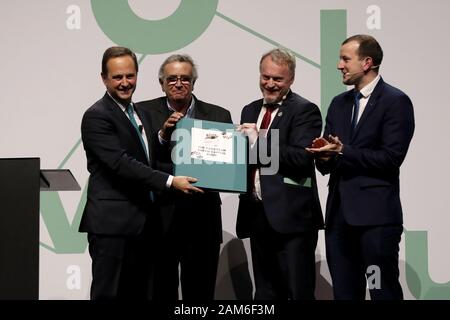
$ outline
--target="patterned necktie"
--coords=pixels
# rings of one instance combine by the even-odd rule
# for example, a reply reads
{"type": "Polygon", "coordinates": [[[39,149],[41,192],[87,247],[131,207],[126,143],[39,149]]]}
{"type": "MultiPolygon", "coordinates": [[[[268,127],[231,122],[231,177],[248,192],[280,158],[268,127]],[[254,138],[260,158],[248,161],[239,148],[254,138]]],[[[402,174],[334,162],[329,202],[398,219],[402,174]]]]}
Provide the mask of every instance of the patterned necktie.
{"type": "Polygon", "coordinates": [[[355,91],[354,102],[353,117],[352,115],[351,125],[352,133],[353,133],[357,125],[358,121],[359,110],[360,104],[360,100],[362,97],[362,96],[361,92],[357,91],[355,91]]]}

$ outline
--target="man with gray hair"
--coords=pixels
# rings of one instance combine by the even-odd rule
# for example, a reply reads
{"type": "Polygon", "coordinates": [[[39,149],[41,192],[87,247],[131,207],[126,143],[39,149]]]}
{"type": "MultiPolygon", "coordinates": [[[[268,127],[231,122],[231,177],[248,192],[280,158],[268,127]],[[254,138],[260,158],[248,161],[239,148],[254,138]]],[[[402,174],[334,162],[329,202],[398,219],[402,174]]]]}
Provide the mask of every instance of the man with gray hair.
{"type": "Polygon", "coordinates": [[[249,164],[248,192],[240,196],[237,223],[237,235],[241,238],[250,237],[255,285],[255,299],[314,299],[315,279],[315,252],[319,228],[323,228],[323,219],[318,197],[313,157],[305,151],[312,138],[321,133],[322,123],[320,111],[316,105],[295,93],[290,88],[294,81],[295,73],[295,57],[286,49],[274,49],[263,55],[260,61],[260,87],[263,97],[245,106],[242,111],[240,130],[248,136],[251,148],[250,152],[257,150],[256,163],[249,164]],[[279,155],[278,161],[279,167],[277,172],[268,174],[265,167],[272,166],[264,161],[263,154],[273,158],[279,155]]]}
{"type": "MultiPolygon", "coordinates": [[[[181,282],[182,296],[183,300],[214,300],[214,295],[219,253],[222,240],[221,207],[221,200],[218,192],[206,192],[201,196],[170,192],[161,194],[157,199],[164,228],[163,242],[155,273],[154,291],[153,299],[177,299],[179,280],[178,269],[180,265],[181,272],[180,277],[181,282]]],[[[192,93],[197,77],[197,69],[191,57],[187,55],[176,54],[168,57],[161,66],[159,72],[159,82],[165,96],[138,104],[138,109],[151,122],[154,129],[153,138],[156,150],[156,168],[169,173],[173,172],[171,135],[177,122],[184,117],[212,121],[232,123],[230,112],[221,107],[204,102],[196,98],[192,93]]]]}

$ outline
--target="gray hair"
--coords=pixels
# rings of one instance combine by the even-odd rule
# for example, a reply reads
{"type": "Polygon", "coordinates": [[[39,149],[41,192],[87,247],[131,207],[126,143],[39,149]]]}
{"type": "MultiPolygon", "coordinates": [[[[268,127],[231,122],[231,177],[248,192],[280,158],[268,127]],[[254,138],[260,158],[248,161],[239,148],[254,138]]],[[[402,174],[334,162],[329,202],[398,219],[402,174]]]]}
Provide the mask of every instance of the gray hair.
{"type": "Polygon", "coordinates": [[[159,76],[159,81],[162,83],[164,80],[164,69],[166,65],[175,62],[182,62],[189,63],[192,67],[192,79],[194,83],[197,80],[198,76],[197,68],[193,60],[189,55],[185,54],[174,54],[166,58],[166,59],[162,64],[159,69],[158,78],[159,76]]]}
{"type": "Polygon", "coordinates": [[[287,49],[283,48],[277,48],[269,51],[262,56],[260,62],[260,66],[265,58],[269,56],[270,56],[271,60],[278,65],[285,64],[287,65],[290,72],[293,77],[295,76],[296,63],[296,59],[293,53],[287,49]]]}

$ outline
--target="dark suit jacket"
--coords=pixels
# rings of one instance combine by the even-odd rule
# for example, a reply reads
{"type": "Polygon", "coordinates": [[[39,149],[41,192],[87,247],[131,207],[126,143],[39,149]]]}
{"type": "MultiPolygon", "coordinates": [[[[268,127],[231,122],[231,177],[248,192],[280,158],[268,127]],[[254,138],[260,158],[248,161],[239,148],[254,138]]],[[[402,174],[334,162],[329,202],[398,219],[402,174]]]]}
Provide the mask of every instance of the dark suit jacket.
{"type": "MultiPolygon", "coordinates": [[[[277,129],[279,133],[279,140],[276,144],[279,149],[279,171],[273,175],[261,175],[260,180],[263,204],[269,223],[275,231],[286,234],[320,229],[324,225],[318,195],[313,157],[305,151],[305,147],[310,146],[312,140],[321,133],[322,123],[320,111],[315,104],[294,93],[290,92],[282,103],[271,125],[267,140],[270,155],[275,152],[270,147],[273,134],[271,130],[277,129]],[[299,186],[291,183],[291,181],[299,182],[299,186]],[[309,185],[304,181],[310,181],[309,185]]],[[[237,235],[242,238],[250,236],[252,220],[251,195],[249,193],[240,196],[237,223],[237,235]]],[[[260,99],[244,107],[241,116],[241,123],[256,123],[264,101],[260,99]]],[[[248,190],[252,191],[252,182],[249,174],[248,179],[249,183],[248,190]]],[[[261,137],[257,141],[262,142],[261,137]]],[[[253,171],[249,168],[249,172],[253,171]]]]}
{"type": "MultiPolygon", "coordinates": [[[[190,238],[202,241],[222,241],[221,204],[221,200],[218,192],[207,192],[203,194],[186,195],[178,192],[165,192],[158,195],[158,199],[157,203],[161,211],[161,217],[166,231],[171,228],[173,223],[175,206],[182,204],[188,212],[183,213],[184,217],[177,217],[183,220],[183,229],[188,231],[190,238]]],[[[152,133],[155,153],[155,168],[171,174],[173,174],[173,165],[171,159],[172,144],[161,146],[158,140],[158,132],[171,113],[167,106],[167,101],[166,97],[162,97],[155,99],[141,102],[137,104],[137,108],[146,119],[151,122],[152,127],[155,131],[152,133]]],[[[194,97],[195,100],[194,119],[232,123],[231,115],[229,111],[221,107],[204,102],[194,97]]]]}
{"type": "MultiPolygon", "coordinates": [[[[146,220],[146,216],[150,214],[151,206],[149,195],[149,190],[165,190],[168,174],[154,170],[150,167],[144,150],[138,136],[137,132],[125,114],[107,93],[103,98],[98,101],[86,111],[83,117],[81,127],[82,139],[87,159],[87,166],[90,173],[86,204],[79,228],[80,232],[88,232],[107,235],[135,235],[140,233],[146,220]]],[[[152,132],[150,124],[140,117],[146,132],[152,132]]]]}
{"type": "Polygon", "coordinates": [[[338,156],[326,163],[317,162],[318,169],[324,174],[331,173],[329,183],[329,193],[327,202],[326,219],[327,223],[332,212],[331,207],[339,194],[344,216],[347,222],[352,225],[402,224],[402,211],[399,194],[399,169],[406,155],[414,130],[414,116],[412,103],[408,96],[401,91],[387,84],[381,78],[372,94],[352,136],[350,128],[354,97],[354,90],[348,91],[337,96],[332,100],[326,120],[325,137],[331,134],[339,137],[344,145],[343,154],[338,156]]]}

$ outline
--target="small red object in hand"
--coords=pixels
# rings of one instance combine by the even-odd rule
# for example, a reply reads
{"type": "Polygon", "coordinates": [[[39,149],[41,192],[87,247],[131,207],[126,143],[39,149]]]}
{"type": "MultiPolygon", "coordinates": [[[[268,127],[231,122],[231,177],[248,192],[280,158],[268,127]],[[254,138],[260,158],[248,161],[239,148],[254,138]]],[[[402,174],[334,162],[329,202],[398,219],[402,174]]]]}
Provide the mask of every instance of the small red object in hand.
{"type": "Polygon", "coordinates": [[[312,143],[312,148],[320,148],[326,145],[327,145],[327,141],[324,138],[320,138],[316,140],[312,143]]]}

